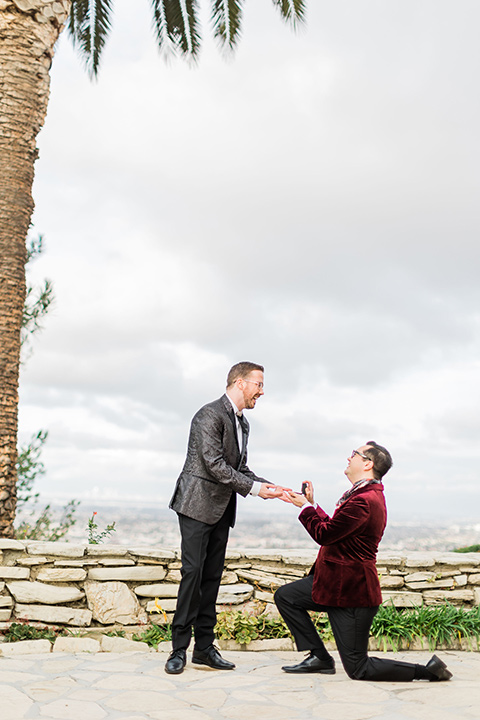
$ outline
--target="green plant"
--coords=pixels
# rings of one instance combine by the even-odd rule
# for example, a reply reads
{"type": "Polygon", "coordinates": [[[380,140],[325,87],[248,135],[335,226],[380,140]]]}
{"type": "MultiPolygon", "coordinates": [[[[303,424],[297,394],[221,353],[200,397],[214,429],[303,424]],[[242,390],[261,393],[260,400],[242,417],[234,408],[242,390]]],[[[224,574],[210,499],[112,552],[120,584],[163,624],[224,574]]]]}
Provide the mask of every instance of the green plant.
{"type": "Polygon", "coordinates": [[[437,606],[428,606],[424,605],[417,608],[406,608],[398,609],[391,605],[382,605],[372,623],[371,635],[382,642],[385,651],[390,648],[397,651],[402,641],[408,645],[416,639],[426,639],[430,649],[434,649],[438,645],[443,644],[447,645],[458,639],[466,638],[471,643],[471,639],[475,638],[478,644],[480,637],[480,606],[473,609],[459,608],[447,603],[437,606]]]}
{"type": "MultiPolygon", "coordinates": [[[[57,541],[66,535],[69,529],[76,522],[75,513],[80,501],[71,500],[64,507],[59,520],[55,521],[53,511],[49,503],[38,513],[39,493],[33,490],[34,482],[45,473],[45,468],[40,456],[48,436],[48,431],[40,430],[29,442],[18,449],[16,464],[17,522],[14,535],[19,539],[27,539],[57,541]]],[[[49,280],[45,280],[43,287],[27,285],[22,318],[21,341],[23,361],[31,354],[31,339],[36,332],[42,328],[42,321],[54,300],[53,287],[49,280]]],[[[27,249],[27,265],[43,252],[43,236],[39,235],[37,239],[31,239],[27,249]]]]}
{"type": "Polygon", "coordinates": [[[215,630],[216,636],[220,639],[232,639],[241,644],[248,644],[259,637],[258,626],[258,617],[241,611],[232,612],[224,611],[218,614],[215,630]]]}
{"type": "Polygon", "coordinates": [[[12,623],[9,627],[2,631],[5,638],[5,642],[15,642],[23,640],[42,639],[46,639],[53,643],[58,636],[67,634],[67,632],[64,628],[52,627],[35,627],[25,623],[12,623]]]}
{"type": "Polygon", "coordinates": [[[161,626],[153,624],[141,633],[132,635],[133,641],[145,642],[156,649],[161,642],[172,640],[171,624],[166,624],[161,626]]]}
{"type": "Polygon", "coordinates": [[[116,531],[115,522],[106,526],[106,528],[102,531],[98,531],[98,526],[95,521],[96,511],[94,511],[88,521],[88,544],[98,544],[102,543],[105,538],[109,536],[116,531]]]}
{"type": "Polygon", "coordinates": [[[36,480],[46,472],[41,456],[42,450],[48,436],[48,431],[40,430],[27,445],[22,446],[19,450],[17,458],[17,517],[20,521],[16,527],[15,534],[18,539],[27,539],[57,541],[66,535],[70,527],[76,523],[75,513],[80,501],[73,499],[66,504],[59,519],[55,522],[51,505],[47,504],[38,515],[37,506],[40,494],[34,491],[33,487],[36,480]]]}
{"type": "Polygon", "coordinates": [[[113,631],[106,632],[105,635],[109,637],[116,637],[125,638],[126,634],[124,630],[111,630],[113,631]]]}
{"type": "Polygon", "coordinates": [[[480,544],[472,544],[474,545],[462,547],[454,549],[453,552],[462,553],[476,552],[480,552],[480,544]]]}

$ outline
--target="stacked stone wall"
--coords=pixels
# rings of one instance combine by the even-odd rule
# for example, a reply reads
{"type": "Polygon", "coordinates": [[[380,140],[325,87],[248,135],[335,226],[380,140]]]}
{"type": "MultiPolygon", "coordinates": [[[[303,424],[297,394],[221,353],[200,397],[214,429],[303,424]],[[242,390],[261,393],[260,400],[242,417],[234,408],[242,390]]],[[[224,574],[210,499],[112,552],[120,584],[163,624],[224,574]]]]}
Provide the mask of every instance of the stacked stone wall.
{"type": "MultiPolygon", "coordinates": [[[[0,627],[6,627],[12,622],[24,621],[34,625],[60,625],[77,629],[107,631],[120,626],[126,629],[143,625],[149,622],[161,623],[171,619],[175,607],[180,577],[180,555],[178,550],[146,547],[124,547],[113,545],[77,545],[59,542],[19,541],[0,538],[0,627]]],[[[377,567],[384,601],[399,607],[442,604],[447,601],[457,606],[472,607],[480,605],[480,554],[410,552],[396,554],[379,552],[377,567]]],[[[237,550],[228,552],[218,600],[218,609],[246,610],[276,615],[273,594],[278,587],[307,575],[316,556],[316,549],[308,550],[237,550]]]]}

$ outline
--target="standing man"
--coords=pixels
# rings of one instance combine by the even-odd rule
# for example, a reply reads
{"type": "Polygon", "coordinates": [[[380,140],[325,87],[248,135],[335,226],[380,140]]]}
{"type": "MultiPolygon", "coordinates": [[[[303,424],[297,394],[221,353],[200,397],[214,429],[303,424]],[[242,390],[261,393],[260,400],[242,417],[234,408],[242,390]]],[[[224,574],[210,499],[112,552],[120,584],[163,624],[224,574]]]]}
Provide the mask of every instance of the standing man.
{"type": "Polygon", "coordinates": [[[335,674],[335,665],[313,624],[308,611],[327,611],[338,651],[346,672],[352,679],[378,681],[449,680],[452,674],[435,654],[425,666],[393,660],[369,657],[367,653],[370,627],[382,599],[376,564],[377,549],[386,525],[386,508],[381,479],[391,467],[392,459],[389,452],[372,440],[351,453],[345,473],[352,485],[341,497],[331,519],[319,505],[313,506],[313,492],[310,482],[304,496],[293,492],[285,493],[284,498],[301,509],[299,519],[313,539],[321,546],[317,559],[309,576],[279,588],[274,596],[277,607],[294,636],[298,650],[309,650],[309,655],[299,664],[281,668],[288,673],[312,673],[335,674]]]}
{"type": "Polygon", "coordinates": [[[185,464],[177,482],[170,505],[178,514],[181,535],[182,575],[172,627],[172,651],[165,666],[165,671],[170,674],[180,674],[186,665],[186,651],[191,639],[193,626],[195,639],[192,662],[217,669],[232,670],[235,665],[223,659],[213,644],[216,619],[215,605],[223,569],[229,530],[235,523],[237,493],[245,497],[249,494],[257,495],[265,499],[282,496],[282,489],[255,475],[247,466],[247,447],[249,427],[243,411],[254,408],[257,400],[264,394],[264,366],[249,362],[242,362],[233,366],[228,373],[226,393],[218,399],[202,407],[192,420],[185,464]]]}

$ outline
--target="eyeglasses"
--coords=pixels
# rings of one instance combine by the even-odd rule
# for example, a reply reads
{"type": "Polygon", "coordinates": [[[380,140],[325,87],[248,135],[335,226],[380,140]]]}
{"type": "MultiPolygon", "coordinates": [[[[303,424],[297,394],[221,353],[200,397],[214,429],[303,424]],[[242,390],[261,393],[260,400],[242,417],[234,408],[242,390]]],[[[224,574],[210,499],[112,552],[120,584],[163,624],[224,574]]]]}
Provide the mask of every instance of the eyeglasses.
{"type": "Polygon", "coordinates": [[[244,382],[248,382],[257,385],[259,389],[263,389],[264,387],[264,383],[262,382],[254,381],[243,378],[241,378],[244,382]]]}
{"type": "Polygon", "coordinates": [[[356,450],[353,450],[351,455],[350,458],[351,459],[352,459],[356,456],[354,455],[358,455],[363,459],[367,461],[370,461],[371,459],[367,457],[367,456],[356,450]]]}

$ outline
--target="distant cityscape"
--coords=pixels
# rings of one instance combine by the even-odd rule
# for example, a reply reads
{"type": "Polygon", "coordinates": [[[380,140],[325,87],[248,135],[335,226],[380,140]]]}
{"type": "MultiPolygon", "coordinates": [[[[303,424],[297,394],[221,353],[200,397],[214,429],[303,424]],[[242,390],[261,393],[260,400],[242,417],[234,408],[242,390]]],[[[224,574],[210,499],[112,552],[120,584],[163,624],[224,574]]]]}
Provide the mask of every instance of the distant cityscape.
{"type": "MultiPolygon", "coordinates": [[[[87,523],[94,510],[98,511],[95,519],[101,529],[115,520],[116,530],[106,542],[118,545],[156,546],[178,548],[180,540],[176,515],[163,507],[145,506],[109,505],[96,503],[95,507],[82,503],[76,512],[77,520],[65,539],[72,543],[86,543],[88,538],[87,523]]],[[[456,548],[480,543],[480,521],[427,521],[417,519],[406,522],[389,521],[381,546],[382,550],[400,551],[405,550],[425,550],[450,551],[456,548]]],[[[240,512],[235,527],[230,534],[229,548],[259,548],[263,549],[284,548],[311,548],[314,544],[295,516],[277,514],[273,520],[271,516],[240,512]]],[[[55,514],[60,514],[60,507],[55,507],[55,514]]]]}

